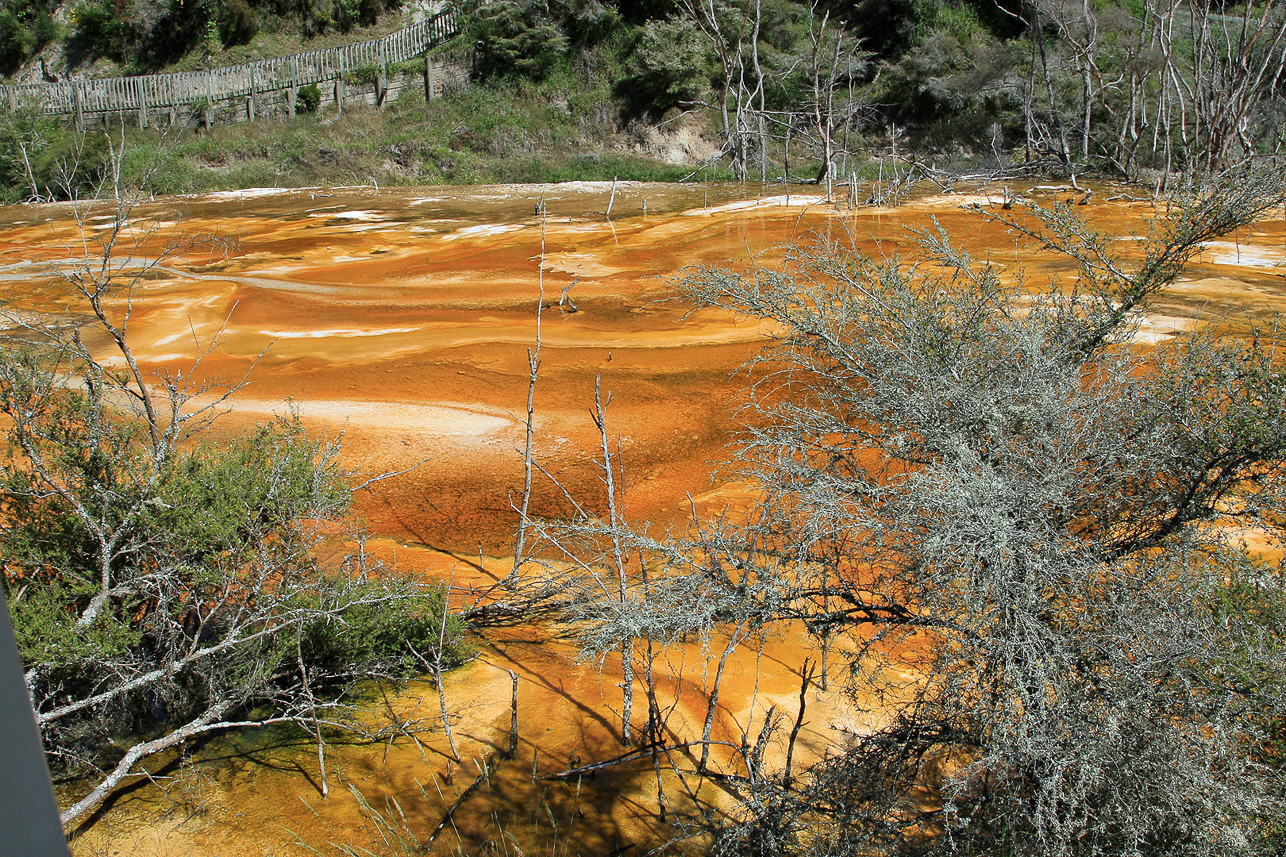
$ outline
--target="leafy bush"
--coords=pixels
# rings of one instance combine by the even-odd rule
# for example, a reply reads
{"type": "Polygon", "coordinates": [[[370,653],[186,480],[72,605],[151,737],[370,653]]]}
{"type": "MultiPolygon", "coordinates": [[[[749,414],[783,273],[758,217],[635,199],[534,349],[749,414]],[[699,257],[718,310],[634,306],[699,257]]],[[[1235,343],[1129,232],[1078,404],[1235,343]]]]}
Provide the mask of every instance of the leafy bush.
{"type": "Polygon", "coordinates": [[[204,48],[206,52],[220,51],[223,41],[219,28],[219,16],[213,0],[168,0],[167,4],[161,2],[146,19],[146,26],[141,27],[134,58],[136,69],[140,71],[152,70],[180,61],[191,52],[204,48]]]}
{"type": "MultiPolygon", "coordinates": [[[[291,722],[315,731],[320,716],[332,728],[365,729],[356,692],[365,682],[403,679],[429,656],[435,663],[459,661],[455,640],[461,626],[446,619],[442,592],[381,567],[364,553],[321,551],[326,537],[352,538],[343,523],[351,501],[335,445],[311,441],[294,414],[235,437],[214,439],[208,432],[213,406],[198,400],[213,389],[180,376],[138,367],[124,335],[128,310],[160,260],[212,240],[154,233],[159,256],[142,262],[117,255],[139,192],[106,181],[93,189],[97,198],[114,188],[117,199],[76,205],[78,222],[95,222],[95,232],[81,234],[89,254],[71,270],[51,272],[84,326],[0,306],[0,408],[11,453],[0,465],[0,573],[48,758],[56,771],[93,777],[91,791],[62,813],[66,824],[92,810],[132,773],[139,760],[209,733],[255,722],[291,722]],[[130,372],[103,372],[103,352],[90,353],[79,332],[94,320],[130,372]]],[[[126,171],[117,151],[110,165],[126,171]]]]}
{"type": "Polygon", "coordinates": [[[346,32],[355,26],[370,26],[376,23],[380,14],[385,10],[384,0],[336,0],[334,8],[336,13],[334,17],[342,30],[346,32]]]}
{"type": "MultiPolygon", "coordinates": [[[[1280,561],[1255,557],[1233,526],[1278,543],[1286,488],[1286,363],[1277,344],[1194,331],[1141,354],[1135,336],[1149,300],[1169,290],[1208,241],[1280,208],[1285,190],[1280,173],[1268,166],[1223,181],[1169,207],[1131,263],[1116,256],[1116,238],[1096,231],[1066,206],[992,219],[1070,261],[1078,289],[1031,292],[996,267],[954,248],[941,228],[922,231],[923,262],[862,256],[847,239],[791,250],[780,270],[699,270],[686,283],[701,303],[741,312],[780,331],[769,355],[778,385],[758,398],[741,461],[764,493],[743,529],[701,530],[684,558],[668,544],[647,567],[674,567],[669,590],[654,574],[647,593],[667,616],[692,615],[692,626],[663,625],[669,636],[700,627],[703,608],[729,624],[769,611],[827,634],[852,634],[851,695],[879,701],[881,722],[795,780],[790,775],[739,786],[742,803],[715,845],[716,854],[1058,855],[1064,857],[1273,855],[1281,823],[1281,758],[1274,756],[1286,691],[1281,669],[1286,627],[1280,561]]],[[[564,583],[560,594],[583,611],[595,654],[654,620],[646,612],[604,621],[564,583]]],[[[621,525],[612,536],[625,554],[646,542],[621,525]]]]}
{"type": "Polygon", "coordinates": [[[465,0],[462,9],[467,42],[476,45],[476,60],[482,77],[505,76],[520,76],[539,80],[545,76],[568,51],[568,39],[551,12],[550,6],[541,0],[465,0]]]}
{"type": "Polygon", "coordinates": [[[0,12],[0,72],[11,72],[57,36],[58,28],[49,12],[40,0],[33,2],[29,0],[10,0],[0,12]]]}
{"type": "Polygon", "coordinates": [[[660,113],[684,101],[697,98],[706,84],[706,67],[710,48],[707,42],[689,22],[679,19],[648,22],[642,29],[629,55],[629,75],[619,82],[615,91],[627,101],[636,112],[660,113]]]}
{"type": "Polygon", "coordinates": [[[300,87],[298,91],[298,108],[299,112],[310,113],[315,112],[320,104],[321,96],[321,92],[317,84],[313,83],[300,87]]]}
{"type": "Polygon", "coordinates": [[[102,134],[79,134],[67,123],[42,114],[30,106],[14,112],[0,112],[0,202],[19,202],[35,197],[43,199],[67,198],[68,194],[86,192],[96,186],[104,173],[108,148],[102,134]]]}
{"type": "Polygon", "coordinates": [[[344,76],[345,82],[351,85],[373,85],[378,79],[381,73],[380,67],[372,64],[359,66],[359,67],[348,72],[344,76]]]}
{"type": "Polygon", "coordinates": [[[103,56],[124,64],[134,56],[139,38],[139,28],[133,17],[130,0],[83,0],[71,12],[72,31],[70,45],[74,53],[87,57],[103,56]]]}
{"type": "Polygon", "coordinates": [[[258,12],[245,0],[222,0],[219,10],[218,25],[218,33],[222,45],[230,47],[249,43],[258,31],[259,25],[258,12]]]}

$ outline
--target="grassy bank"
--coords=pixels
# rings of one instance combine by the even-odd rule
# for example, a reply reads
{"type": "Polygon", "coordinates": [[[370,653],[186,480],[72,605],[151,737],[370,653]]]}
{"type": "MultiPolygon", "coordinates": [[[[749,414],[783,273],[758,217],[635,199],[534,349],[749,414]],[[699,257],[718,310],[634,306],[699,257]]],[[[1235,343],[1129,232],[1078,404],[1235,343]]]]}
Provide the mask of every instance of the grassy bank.
{"type": "MultiPolygon", "coordinates": [[[[676,182],[693,172],[694,155],[671,164],[657,154],[658,133],[642,125],[622,125],[608,83],[567,68],[540,82],[503,80],[465,88],[428,103],[416,86],[383,109],[350,105],[339,115],[332,109],[286,121],[272,120],[180,132],[127,127],[111,129],[112,138],[124,134],[128,177],[137,180],[155,163],[151,185],[157,193],[188,193],[262,186],[458,184],[622,179],[676,182]]],[[[101,127],[79,138],[69,123],[29,116],[0,118],[0,175],[4,202],[16,202],[33,196],[27,163],[42,196],[64,195],[57,182],[59,170],[76,161],[74,184],[86,191],[101,172],[109,150],[101,127]]],[[[686,138],[700,142],[698,122],[690,122],[686,138]]],[[[713,168],[708,178],[727,178],[725,170],[713,168]]]]}

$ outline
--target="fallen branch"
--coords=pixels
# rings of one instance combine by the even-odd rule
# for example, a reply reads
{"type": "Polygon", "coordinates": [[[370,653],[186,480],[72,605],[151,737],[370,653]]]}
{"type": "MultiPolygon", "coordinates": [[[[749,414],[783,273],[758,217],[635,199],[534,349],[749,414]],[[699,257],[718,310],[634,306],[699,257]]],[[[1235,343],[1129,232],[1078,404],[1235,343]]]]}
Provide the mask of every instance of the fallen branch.
{"type": "MultiPolygon", "coordinates": [[[[705,741],[697,740],[668,745],[663,742],[655,741],[642,745],[630,752],[602,761],[543,776],[542,780],[565,780],[646,757],[650,757],[653,752],[666,753],[702,745],[723,746],[738,749],[733,743],[724,741],[705,741]]],[[[703,771],[693,771],[704,776],[708,774],[703,771]]]]}
{"type": "Polygon", "coordinates": [[[498,763],[494,758],[487,758],[484,762],[479,775],[464,791],[448,809],[439,823],[429,837],[418,849],[419,853],[426,853],[432,846],[447,824],[451,823],[454,814],[475,790],[487,779],[498,763]]]}
{"type": "Polygon", "coordinates": [[[638,759],[650,756],[653,749],[662,749],[654,742],[641,746],[637,749],[601,762],[594,763],[543,776],[542,780],[563,780],[604,769],[638,759]]]}

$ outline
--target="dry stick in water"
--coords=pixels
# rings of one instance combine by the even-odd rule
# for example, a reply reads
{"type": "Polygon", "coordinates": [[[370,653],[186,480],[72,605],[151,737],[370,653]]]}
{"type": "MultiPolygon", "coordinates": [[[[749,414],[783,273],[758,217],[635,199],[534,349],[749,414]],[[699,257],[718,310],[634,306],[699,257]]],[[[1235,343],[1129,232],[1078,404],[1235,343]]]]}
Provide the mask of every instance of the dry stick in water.
{"type": "MultiPolygon", "coordinates": [[[[594,420],[600,434],[603,459],[602,465],[606,485],[609,511],[609,521],[612,534],[613,559],[618,578],[619,598],[623,610],[628,600],[626,567],[620,529],[623,524],[619,513],[614,475],[615,466],[612,457],[606,423],[605,406],[601,392],[601,376],[595,376],[595,409],[594,420]]],[[[624,747],[631,743],[631,723],[633,696],[632,639],[627,637],[621,642],[623,706],[621,742],[624,747]]]]}
{"type": "Polygon", "coordinates": [[[496,763],[494,759],[488,758],[481,767],[479,775],[464,791],[448,809],[429,837],[419,849],[419,853],[426,853],[436,840],[448,823],[453,824],[453,815],[472,793],[488,779],[489,774],[494,768],[496,763]]]}
{"type": "Polygon", "coordinates": [[[318,752],[321,796],[325,799],[329,797],[329,790],[325,762],[324,743],[316,711],[316,702],[312,692],[302,654],[301,642],[297,639],[297,653],[298,665],[302,682],[310,705],[313,723],[313,731],[317,741],[318,752]]]}
{"type": "Polygon", "coordinates": [[[516,755],[518,747],[518,676],[510,669],[508,672],[512,683],[511,712],[511,719],[507,757],[512,758],[516,755]]]}
{"type": "Polygon", "coordinates": [[[739,623],[725,648],[720,656],[708,703],[706,717],[702,735],[702,748],[698,768],[698,772],[705,772],[708,763],[711,733],[717,709],[721,682],[728,659],[743,638],[741,633],[745,623],[739,623]]]}
{"type": "MultiPolygon", "coordinates": [[[[652,758],[657,787],[658,817],[661,822],[666,821],[666,802],[658,749],[662,741],[663,719],[657,697],[654,669],[657,650],[650,630],[646,637],[645,664],[645,685],[648,709],[646,739],[652,749],[652,758]]],[[[647,564],[640,547],[637,558],[643,590],[645,604],[650,596],[650,583],[647,564]]],[[[618,438],[616,456],[620,473],[620,502],[622,513],[626,507],[625,496],[626,474],[618,438]]]]}
{"type": "Polygon", "coordinates": [[[747,768],[747,780],[753,784],[758,778],[768,740],[770,739],[774,728],[774,722],[776,715],[776,705],[770,705],[765,715],[764,722],[753,748],[747,746],[743,753],[743,759],[747,768]]]}
{"type": "MultiPolygon", "coordinates": [[[[741,745],[744,752],[749,746],[749,735],[753,724],[754,712],[758,697],[761,674],[762,657],[766,641],[766,630],[760,629],[760,641],[756,656],[755,679],[747,722],[741,734],[741,745]]],[[[774,705],[770,710],[770,717],[775,708],[774,705]]]]}
{"type": "MultiPolygon", "coordinates": [[[[654,642],[649,632],[646,649],[645,674],[648,707],[649,707],[647,739],[650,744],[657,788],[658,818],[663,823],[666,819],[666,802],[659,758],[662,729],[662,716],[657,700],[654,672],[655,652],[654,642]]],[[[644,566],[644,582],[646,599],[646,571],[644,566]]]]}
{"type": "MultiPolygon", "coordinates": [[[[447,706],[443,681],[442,659],[445,648],[445,634],[447,621],[449,614],[449,598],[454,579],[455,569],[453,569],[444,598],[442,619],[440,623],[438,645],[433,660],[428,659],[412,646],[411,651],[424,667],[432,673],[438,691],[440,714],[453,760],[459,762],[461,758],[455,743],[447,706]]],[[[449,784],[451,775],[451,761],[449,758],[447,772],[449,784]]]]}
{"type": "Polygon", "coordinates": [[[792,760],[797,737],[803,726],[806,707],[806,693],[813,677],[815,665],[806,657],[801,668],[801,682],[797,715],[788,743],[783,776],[783,787],[788,790],[792,781],[792,760]]]}
{"type": "MultiPolygon", "coordinates": [[[[832,627],[828,622],[821,631],[821,659],[820,686],[822,691],[829,691],[829,653],[832,642],[832,627]]],[[[823,615],[829,615],[830,608],[829,604],[830,596],[829,573],[829,566],[823,563],[822,578],[822,609],[823,615]]]]}
{"type": "Polygon", "coordinates": [[[545,260],[546,224],[545,204],[543,197],[537,208],[541,213],[541,248],[538,272],[538,292],[535,346],[528,350],[529,380],[526,408],[524,459],[524,485],[519,513],[519,520],[513,567],[507,579],[516,579],[524,559],[525,543],[533,476],[534,442],[534,394],[538,377],[541,342],[541,324],[544,299],[543,274],[545,260]]]}
{"type": "MultiPolygon", "coordinates": [[[[566,780],[574,776],[579,777],[591,773],[643,758],[650,754],[652,748],[644,746],[609,759],[584,765],[578,765],[563,771],[543,776],[541,780],[566,780]]],[[[578,762],[580,757],[574,757],[569,762],[578,762]]],[[[685,748],[688,744],[678,745],[685,748]]]]}
{"type": "Polygon", "coordinates": [[[442,721],[453,759],[457,762],[462,760],[455,744],[447,708],[442,676],[442,659],[445,648],[445,636],[447,621],[449,613],[449,600],[454,580],[455,568],[453,567],[444,598],[442,609],[442,617],[440,625],[438,645],[433,664],[434,679],[437,686],[442,721]]]}

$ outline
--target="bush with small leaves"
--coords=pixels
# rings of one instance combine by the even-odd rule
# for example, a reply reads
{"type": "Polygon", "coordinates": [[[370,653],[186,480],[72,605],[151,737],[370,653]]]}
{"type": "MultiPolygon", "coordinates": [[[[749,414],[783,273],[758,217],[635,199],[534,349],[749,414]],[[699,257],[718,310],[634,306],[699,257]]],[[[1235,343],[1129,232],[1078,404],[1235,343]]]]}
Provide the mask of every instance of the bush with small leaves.
{"type": "Polygon", "coordinates": [[[311,113],[316,111],[321,101],[321,91],[317,84],[308,84],[299,88],[298,92],[299,112],[311,113]]]}

